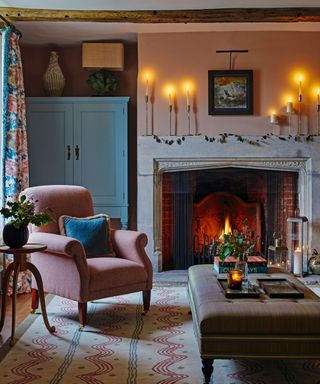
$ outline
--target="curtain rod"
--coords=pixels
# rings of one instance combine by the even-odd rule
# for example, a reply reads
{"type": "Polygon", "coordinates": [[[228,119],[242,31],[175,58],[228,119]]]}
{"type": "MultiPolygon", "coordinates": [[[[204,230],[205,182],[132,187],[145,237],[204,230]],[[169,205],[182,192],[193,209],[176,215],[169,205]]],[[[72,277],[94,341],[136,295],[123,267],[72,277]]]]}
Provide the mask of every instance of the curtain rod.
{"type": "Polygon", "coordinates": [[[7,20],[4,16],[0,14],[0,19],[2,19],[2,21],[7,25],[5,26],[14,27],[14,25],[7,20]]]}

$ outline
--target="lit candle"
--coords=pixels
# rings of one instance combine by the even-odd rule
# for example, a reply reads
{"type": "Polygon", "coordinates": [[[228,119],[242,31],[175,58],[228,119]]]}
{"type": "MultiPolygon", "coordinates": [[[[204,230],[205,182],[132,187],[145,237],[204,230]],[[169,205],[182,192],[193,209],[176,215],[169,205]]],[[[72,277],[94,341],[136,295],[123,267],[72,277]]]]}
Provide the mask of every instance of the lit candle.
{"type": "Polygon", "coordinates": [[[149,94],[149,76],[148,72],[145,76],[146,85],[145,94],[146,99],[148,98],[149,94]]]}
{"type": "Polygon", "coordinates": [[[190,90],[190,86],[188,83],[186,86],[186,99],[187,107],[187,111],[190,111],[190,103],[189,96],[190,90]]]}
{"type": "Polygon", "coordinates": [[[273,110],[273,112],[271,112],[270,119],[270,123],[274,124],[278,123],[278,119],[276,114],[273,110]]]}
{"type": "Polygon", "coordinates": [[[293,113],[293,105],[292,100],[290,97],[287,102],[286,111],[288,113],[293,113]]]}
{"type": "Polygon", "coordinates": [[[301,75],[300,74],[298,78],[299,82],[299,100],[301,103],[302,99],[302,84],[303,76],[301,75]]]}
{"type": "Polygon", "coordinates": [[[300,248],[299,247],[295,249],[294,254],[294,266],[293,271],[294,275],[302,275],[302,253],[300,248]]]}
{"type": "Polygon", "coordinates": [[[228,288],[233,289],[241,289],[242,285],[243,278],[243,274],[242,271],[238,270],[229,270],[227,274],[227,284],[228,288]]]}
{"type": "Polygon", "coordinates": [[[318,88],[317,91],[317,110],[319,113],[320,101],[320,88],[318,88]]]}
{"type": "Polygon", "coordinates": [[[169,109],[171,110],[172,108],[172,94],[170,89],[168,92],[169,109]]]}

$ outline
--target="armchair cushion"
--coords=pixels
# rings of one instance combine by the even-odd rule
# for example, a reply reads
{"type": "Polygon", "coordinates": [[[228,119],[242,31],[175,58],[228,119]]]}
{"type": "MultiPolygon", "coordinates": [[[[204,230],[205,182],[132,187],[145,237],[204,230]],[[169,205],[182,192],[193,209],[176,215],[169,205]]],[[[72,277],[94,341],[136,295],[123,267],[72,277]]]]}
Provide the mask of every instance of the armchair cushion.
{"type": "Polygon", "coordinates": [[[64,215],[59,218],[59,226],[61,234],[76,239],[81,242],[85,250],[87,257],[114,256],[111,240],[111,233],[109,216],[102,214],[83,218],[81,218],[64,215]]]}

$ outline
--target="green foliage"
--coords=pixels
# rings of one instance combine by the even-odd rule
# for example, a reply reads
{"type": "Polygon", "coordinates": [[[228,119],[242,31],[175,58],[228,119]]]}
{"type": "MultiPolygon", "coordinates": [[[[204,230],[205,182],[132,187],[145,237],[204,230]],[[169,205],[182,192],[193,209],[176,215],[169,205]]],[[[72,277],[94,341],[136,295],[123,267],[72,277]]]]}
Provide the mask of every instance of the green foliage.
{"type": "Polygon", "coordinates": [[[100,95],[104,95],[108,94],[108,93],[116,90],[118,84],[118,80],[117,79],[112,73],[102,69],[99,70],[91,74],[87,80],[87,84],[100,95]]]}
{"type": "Polygon", "coordinates": [[[251,253],[255,247],[254,234],[252,230],[248,226],[248,220],[244,219],[241,231],[234,230],[232,234],[225,234],[223,242],[220,246],[219,251],[219,257],[221,261],[224,261],[226,257],[231,256],[239,257],[241,260],[245,260],[251,253]]]}
{"type": "MultiPolygon", "coordinates": [[[[13,202],[8,202],[7,207],[0,209],[0,213],[6,218],[12,218],[11,222],[15,228],[19,229],[22,226],[31,223],[37,226],[46,225],[50,222],[54,220],[48,212],[44,211],[36,213],[35,212],[34,202],[28,201],[25,195],[21,195],[17,201],[13,202]]],[[[52,211],[49,207],[47,211],[52,211]]]]}

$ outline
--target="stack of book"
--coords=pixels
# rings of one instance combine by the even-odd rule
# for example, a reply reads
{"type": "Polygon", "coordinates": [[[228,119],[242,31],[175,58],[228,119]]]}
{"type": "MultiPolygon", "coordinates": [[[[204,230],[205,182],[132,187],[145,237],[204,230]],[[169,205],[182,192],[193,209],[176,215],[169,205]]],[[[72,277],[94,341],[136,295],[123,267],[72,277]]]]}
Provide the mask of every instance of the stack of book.
{"type": "MultiPolygon", "coordinates": [[[[248,272],[251,273],[266,273],[268,272],[267,261],[264,257],[260,256],[249,256],[248,259],[248,272]]],[[[214,270],[220,274],[221,273],[226,273],[230,270],[234,269],[237,261],[237,258],[236,258],[232,256],[227,257],[223,262],[219,259],[219,256],[215,256],[214,259],[214,270]]]]}

